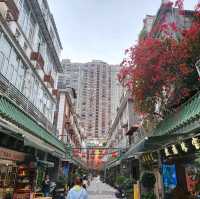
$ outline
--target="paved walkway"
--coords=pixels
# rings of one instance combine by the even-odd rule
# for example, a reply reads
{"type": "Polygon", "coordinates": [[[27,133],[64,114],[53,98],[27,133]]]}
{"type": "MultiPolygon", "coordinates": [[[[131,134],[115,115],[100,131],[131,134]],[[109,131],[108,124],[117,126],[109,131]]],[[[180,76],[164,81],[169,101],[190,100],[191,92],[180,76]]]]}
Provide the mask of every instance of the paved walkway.
{"type": "Polygon", "coordinates": [[[96,178],[94,178],[87,190],[88,190],[89,199],[116,199],[115,193],[116,191],[115,189],[106,184],[101,182],[98,177],[96,178]]]}

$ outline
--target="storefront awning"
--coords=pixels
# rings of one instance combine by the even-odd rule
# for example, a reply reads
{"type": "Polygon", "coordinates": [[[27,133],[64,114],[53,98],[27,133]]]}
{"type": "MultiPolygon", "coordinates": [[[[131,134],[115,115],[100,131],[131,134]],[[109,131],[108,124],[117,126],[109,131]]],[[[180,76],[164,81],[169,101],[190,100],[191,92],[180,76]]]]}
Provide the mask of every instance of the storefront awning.
{"type": "Polygon", "coordinates": [[[40,138],[32,138],[33,136],[30,137],[24,136],[24,144],[25,146],[29,146],[40,150],[46,152],[51,153],[55,150],[52,149],[52,147],[46,145],[44,141],[39,139],[40,138]]]}
{"type": "Polygon", "coordinates": [[[162,121],[160,122],[153,132],[154,135],[161,135],[175,133],[187,133],[195,130],[200,129],[200,124],[198,120],[200,119],[200,92],[199,92],[191,98],[185,103],[180,106],[176,112],[169,115],[162,121]]]}
{"type": "Polygon", "coordinates": [[[123,159],[126,159],[135,155],[143,154],[144,153],[159,150],[166,147],[167,145],[171,145],[184,140],[192,137],[196,134],[192,133],[189,133],[191,134],[168,134],[160,136],[155,136],[147,137],[143,138],[140,142],[137,143],[132,145],[128,151],[127,151],[123,157],[123,159]]]}
{"type": "Polygon", "coordinates": [[[160,149],[170,144],[174,144],[181,140],[185,140],[185,139],[193,137],[198,134],[198,133],[200,129],[200,92],[198,92],[198,93],[188,100],[186,103],[182,104],[176,112],[169,115],[162,121],[156,127],[151,134],[154,136],[144,138],[138,143],[132,145],[132,146],[125,155],[124,158],[127,158],[137,154],[148,152],[160,149]]]}
{"type": "Polygon", "coordinates": [[[121,159],[119,158],[116,159],[110,162],[105,165],[105,169],[109,169],[117,166],[120,165],[121,161],[121,159]]]}
{"type": "Polygon", "coordinates": [[[54,168],[54,162],[52,162],[41,160],[37,160],[37,163],[40,165],[44,166],[48,168],[54,168]]]}
{"type": "Polygon", "coordinates": [[[88,168],[86,164],[87,163],[77,158],[72,158],[72,163],[78,166],[82,167],[82,168],[87,170],[88,168]]]}
{"type": "Polygon", "coordinates": [[[44,141],[44,142],[49,144],[53,146],[58,150],[62,152],[66,152],[65,149],[64,143],[63,143],[57,139],[54,135],[41,126],[31,117],[16,105],[14,102],[7,98],[1,95],[0,96],[0,116],[8,121],[13,123],[20,128],[27,132],[28,132],[44,141]]]}

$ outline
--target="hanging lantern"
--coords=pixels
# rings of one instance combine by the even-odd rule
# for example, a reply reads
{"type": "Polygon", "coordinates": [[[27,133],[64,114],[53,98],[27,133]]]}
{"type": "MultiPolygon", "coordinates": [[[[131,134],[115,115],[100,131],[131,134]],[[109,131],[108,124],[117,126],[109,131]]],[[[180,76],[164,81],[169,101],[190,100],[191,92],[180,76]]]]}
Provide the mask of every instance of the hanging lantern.
{"type": "Polygon", "coordinates": [[[100,150],[96,149],[98,150],[95,150],[95,155],[99,155],[100,154],[100,150]]]}
{"type": "Polygon", "coordinates": [[[165,153],[166,156],[170,156],[171,155],[168,148],[166,148],[164,149],[165,153]]]}
{"type": "Polygon", "coordinates": [[[192,144],[198,151],[200,148],[200,140],[197,138],[192,138],[192,144]]]}
{"type": "Polygon", "coordinates": [[[79,150],[78,149],[74,149],[73,151],[73,155],[76,157],[79,156],[79,150]]]}
{"type": "Polygon", "coordinates": [[[180,144],[181,146],[182,151],[187,152],[188,151],[188,147],[187,147],[185,142],[183,142],[180,144]]]}
{"type": "Polygon", "coordinates": [[[89,159],[94,160],[95,155],[94,157],[93,155],[89,157],[91,158],[89,159]]]}
{"type": "Polygon", "coordinates": [[[83,158],[87,157],[86,156],[85,152],[84,154],[83,152],[81,156],[83,157],[81,158],[83,158]]]}
{"type": "Polygon", "coordinates": [[[108,154],[108,150],[103,150],[103,155],[104,155],[108,154]]]}
{"type": "Polygon", "coordinates": [[[178,153],[178,151],[175,145],[172,145],[172,150],[173,154],[177,155],[178,153]]]}
{"type": "Polygon", "coordinates": [[[118,156],[118,152],[112,152],[112,157],[115,158],[118,156]]]}

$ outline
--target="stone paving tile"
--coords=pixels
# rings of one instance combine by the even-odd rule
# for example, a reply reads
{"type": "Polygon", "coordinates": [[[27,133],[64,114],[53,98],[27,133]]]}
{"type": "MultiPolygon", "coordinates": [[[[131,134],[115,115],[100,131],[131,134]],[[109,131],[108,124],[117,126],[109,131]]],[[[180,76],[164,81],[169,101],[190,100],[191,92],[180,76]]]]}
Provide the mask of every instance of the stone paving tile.
{"type": "Polygon", "coordinates": [[[108,185],[100,181],[98,177],[94,179],[91,183],[87,190],[88,190],[89,199],[117,199],[115,195],[116,190],[108,185]]]}

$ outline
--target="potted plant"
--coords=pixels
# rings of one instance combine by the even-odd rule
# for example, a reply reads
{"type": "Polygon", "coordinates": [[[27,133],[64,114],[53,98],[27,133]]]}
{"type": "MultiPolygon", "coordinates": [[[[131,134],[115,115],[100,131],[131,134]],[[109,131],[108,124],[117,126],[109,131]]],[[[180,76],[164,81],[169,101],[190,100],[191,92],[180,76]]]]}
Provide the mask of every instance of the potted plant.
{"type": "Polygon", "coordinates": [[[150,172],[145,172],[142,176],[141,181],[142,185],[144,188],[145,189],[145,193],[142,194],[142,199],[156,199],[156,197],[153,190],[156,182],[156,179],[154,174],[150,172]]]}
{"type": "Polygon", "coordinates": [[[115,184],[117,188],[122,188],[123,184],[126,179],[126,177],[124,176],[118,176],[117,175],[115,184]]]}
{"type": "Polygon", "coordinates": [[[156,197],[154,193],[152,192],[146,192],[148,193],[143,193],[142,195],[142,199],[156,199],[156,197]]]}

